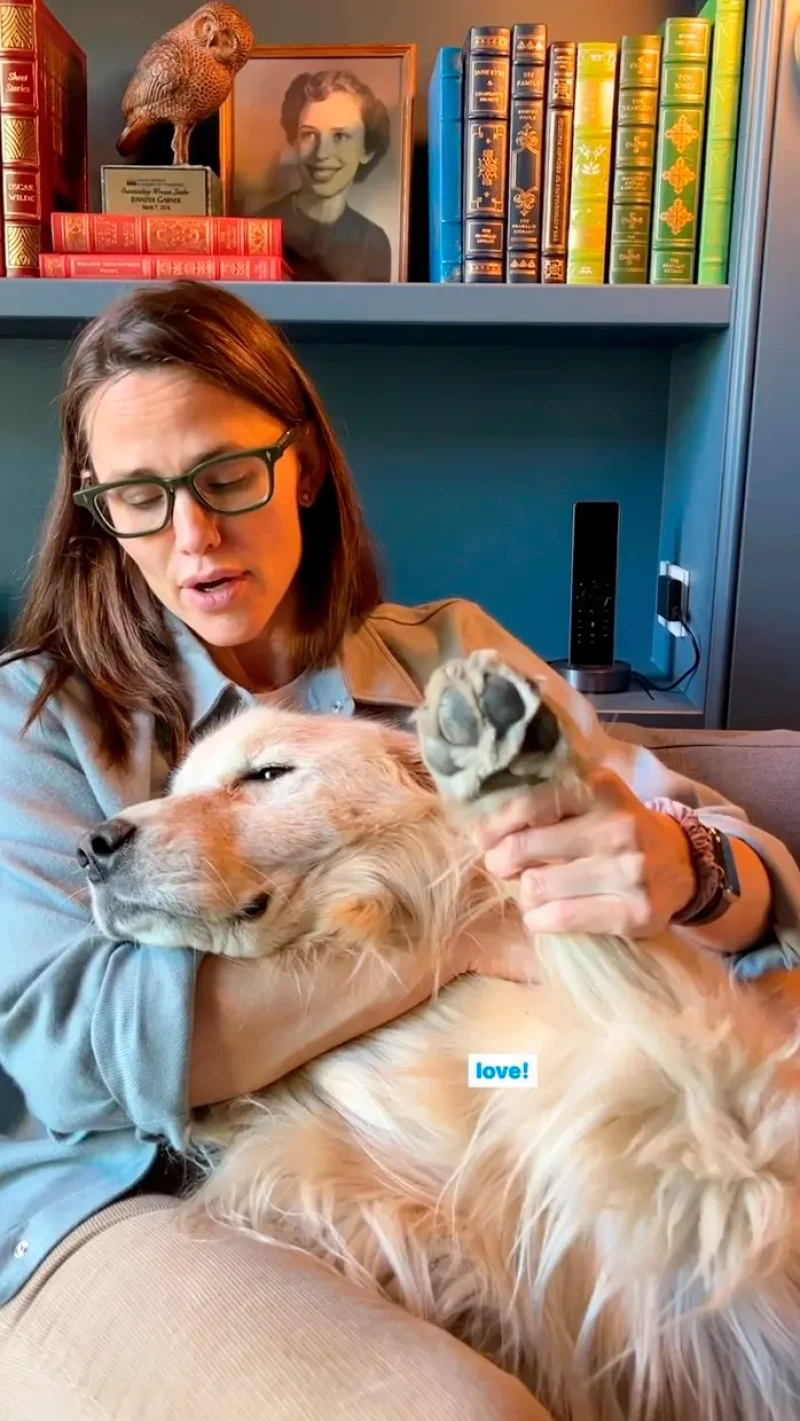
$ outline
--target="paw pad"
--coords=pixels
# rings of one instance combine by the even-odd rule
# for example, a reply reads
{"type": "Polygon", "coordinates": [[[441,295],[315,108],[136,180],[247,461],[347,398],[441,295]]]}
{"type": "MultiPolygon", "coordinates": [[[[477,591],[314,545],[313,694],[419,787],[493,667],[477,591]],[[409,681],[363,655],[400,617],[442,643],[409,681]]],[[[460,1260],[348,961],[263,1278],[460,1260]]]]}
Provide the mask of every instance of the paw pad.
{"type": "Polygon", "coordinates": [[[441,791],[448,797],[470,801],[493,791],[551,778],[567,755],[566,743],[556,716],[542,701],[535,687],[507,666],[491,651],[478,651],[466,659],[447,662],[434,673],[427,686],[424,702],[416,717],[423,758],[441,791]]]}

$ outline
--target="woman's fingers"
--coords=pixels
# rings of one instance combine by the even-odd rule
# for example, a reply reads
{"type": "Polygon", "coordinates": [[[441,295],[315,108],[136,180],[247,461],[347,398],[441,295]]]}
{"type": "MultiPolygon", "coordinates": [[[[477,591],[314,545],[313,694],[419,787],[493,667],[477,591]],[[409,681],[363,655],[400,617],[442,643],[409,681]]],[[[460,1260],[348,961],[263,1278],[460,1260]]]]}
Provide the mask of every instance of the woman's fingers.
{"type": "Polygon", "coordinates": [[[558,860],[582,860],[599,857],[611,857],[636,850],[638,835],[636,819],[627,811],[612,813],[599,809],[549,825],[523,829],[510,833],[485,854],[485,865],[490,872],[501,878],[515,877],[529,867],[558,860]]]}
{"type": "Polygon", "coordinates": [[[547,932],[555,933],[584,932],[593,934],[604,933],[617,936],[634,936],[640,934],[649,922],[650,906],[647,894],[641,890],[623,896],[599,895],[591,897],[558,899],[525,912],[523,918],[527,931],[531,934],[547,932]]]}
{"type": "Polygon", "coordinates": [[[588,785],[578,784],[567,787],[550,783],[528,789],[522,789],[496,810],[475,821],[474,828],[476,840],[483,853],[492,848],[507,836],[529,827],[555,825],[566,817],[584,813],[591,807],[592,793],[588,785]]]}
{"type": "Polygon", "coordinates": [[[535,909],[546,903],[562,899],[594,897],[598,895],[629,895],[644,889],[645,860],[643,853],[632,851],[611,857],[605,856],[581,858],[557,864],[541,866],[523,871],[520,882],[520,904],[523,910],[535,909]]]}

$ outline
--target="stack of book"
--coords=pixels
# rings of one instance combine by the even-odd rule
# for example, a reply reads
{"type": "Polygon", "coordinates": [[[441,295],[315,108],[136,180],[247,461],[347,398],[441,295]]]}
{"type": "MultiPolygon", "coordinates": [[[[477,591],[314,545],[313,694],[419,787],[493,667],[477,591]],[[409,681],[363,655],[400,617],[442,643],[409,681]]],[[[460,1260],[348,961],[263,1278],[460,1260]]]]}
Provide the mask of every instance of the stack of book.
{"type": "Polygon", "coordinates": [[[697,18],[668,18],[656,34],[623,36],[619,42],[548,41],[547,26],[536,23],[472,27],[462,48],[449,46],[439,50],[429,89],[430,278],[434,282],[613,284],[723,284],[727,281],[740,96],[746,0],[708,0],[697,18]]]}
{"type": "Polygon", "coordinates": [[[87,55],[41,0],[2,0],[0,16],[0,275],[12,278],[172,279],[179,277],[233,281],[281,281],[284,277],[282,223],[274,219],[92,213],[88,210],[87,55]]]}
{"type": "Polygon", "coordinates": [[[279,219],[211,216],[142,216],[131,214],[53,213],[51,219],[51,251],[40,256],[40,274],[45,278],[136,280],[189,278],[199,280],[248,281],[281,281],[284,275],[282,223],[279,219]]]}
{"type": "Polygon", "coordinates": [[[39,277],[41,252],[48,249],[51,213],[58,211],[75,211],[88,206],[87,71],[86,54],[40,0],[4,0],[0,7],[0,165],[2,169],[2,210],[0,214],[2,274],[15,278],[39,277]]]}

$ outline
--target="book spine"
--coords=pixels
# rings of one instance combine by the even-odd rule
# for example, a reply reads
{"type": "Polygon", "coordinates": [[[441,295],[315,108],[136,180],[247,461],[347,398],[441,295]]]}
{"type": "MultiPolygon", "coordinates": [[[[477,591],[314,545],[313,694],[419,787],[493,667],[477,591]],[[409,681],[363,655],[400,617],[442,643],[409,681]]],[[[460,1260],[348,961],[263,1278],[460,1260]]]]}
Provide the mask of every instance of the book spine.
{"type": "Polygon", "coordinates": [[[514,27],[512,39],[511,91],[509,125],[509,162],[506,241],[506,281],[513,284],[536,283],[540,278],[541,223],[542,211],[542,165],[544,141],[545,81],[547,46],[547,27],[543,24],[521,24],[514,27]]]}
{"type": "Polygon", "coordinates": [[[54,279],[98,279],[121,280],[160,279],[169,280],[183,278],[231,281],[281,281],[283,273],[283,260],[276,256],[252,257],[124,255],[43,253],[39,260],[41,277],[54,279]]]}
{"type": "Polygon", "coordinates": [[[609,284],[646,284],[648,279],[655,153],[662,43],[660,35],[623,36],[620,49],[619,81],[612,195],[612,213],[609,258],[609,284]]]}
{"type": "Polygon", "coordinates": [[[473,27],[468,34],[464,82],[464,136],[465,140],[463,178],[464,247],[463,280],[470,283],[503,282],[505,271],[505,233],[507,202],[508,144],[511,32],[508,27],[473,27]]]}
{"type": "Polygon", "coordinates": [[[703,191],[701,204],[697,282],[703,285],[726,284],[728,276],[732,213],[742,76],[745,20],[745,0],[713,0],[701,13],[714,21],[709,83],[708,120],[703,191]]]}
{"type": "Polygon", "coordinates": [[[615,101],[619,47],[616,42],[579,43],[576,70],[572,171],[568,239],[567,284],[602,284],[605,280],[608,249],[608,221],[615,101]]]}
{"type": "Polygon", "coordinates": [[[3,181],[2,170],[2,151],[0,147],[0,278],[6,277],[5,242],[5,226],[3,181]]]}
{"type": "Polygon", "coordinates": [[[436,283],[462,282],[463,277],[463,224],[462,201],[463,127],[463,83],[464,55],[458,46],[448,46],[439,50],[429,86],[429,201],[430,281],[436,283]]]}
{"type": "Polygon", "coordinates": [[[9,277],[36,276],[40,246],[39,237],[42,203],[39,91],[37,60],[38,39],[34,3],[12,0],[12,4],[0,6],[0,154],[2,160],[5,225],[4,239],[6,270],[9,277]]]}
{"type": "Polygon", "coordinates": [[[88,208],[88,179],[85,54],[40,0],[5,0],[0,6],[0,152],[2,163],[6,269],[9,277],[38,277],[40,253],[49,247],[51,212],[57,208],[64,210],[88,208]]]}
{"type": "Polygon", "coordinates": [[[247,256],[282,256],[282,224],[279,219],[228,217],[137,216],[133,214],[111,216],[100,213],[57,213],[51,216],[52,246],[55,253],[80,253],[247,256]]]}
{"type": "Polygon", "coordinates": [[[660,91],[654,205],[650,262],[650,280],[652,284],[692,284],[694,280],[698,230],[698,201],[702,186],[704,143],[712,26],[708,19],[670,19],[665,22],[660,91]]]}
{"type": "Polygon", "coordinates": [[[543,284],[560,284],[566,282],[568,220],[571,183],[572,149],[577,45],[573,41],[551,42],[548,51],[546,90],[546,121],[545,156],[542,208],[541,278],[543,284]]]}

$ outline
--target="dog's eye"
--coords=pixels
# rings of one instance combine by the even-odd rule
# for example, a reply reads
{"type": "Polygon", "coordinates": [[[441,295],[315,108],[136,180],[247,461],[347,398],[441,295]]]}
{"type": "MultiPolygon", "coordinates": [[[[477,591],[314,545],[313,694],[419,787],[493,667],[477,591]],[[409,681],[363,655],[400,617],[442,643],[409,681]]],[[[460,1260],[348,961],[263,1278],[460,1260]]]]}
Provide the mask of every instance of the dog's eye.
{"type": "Polygon", "coordinates": [[[294,767],[290,765],[269,764],[259,767],[253,767],[241,776],[241,783],[256,782],[270,782],[276,780],[293,771],[294,767]]]}

